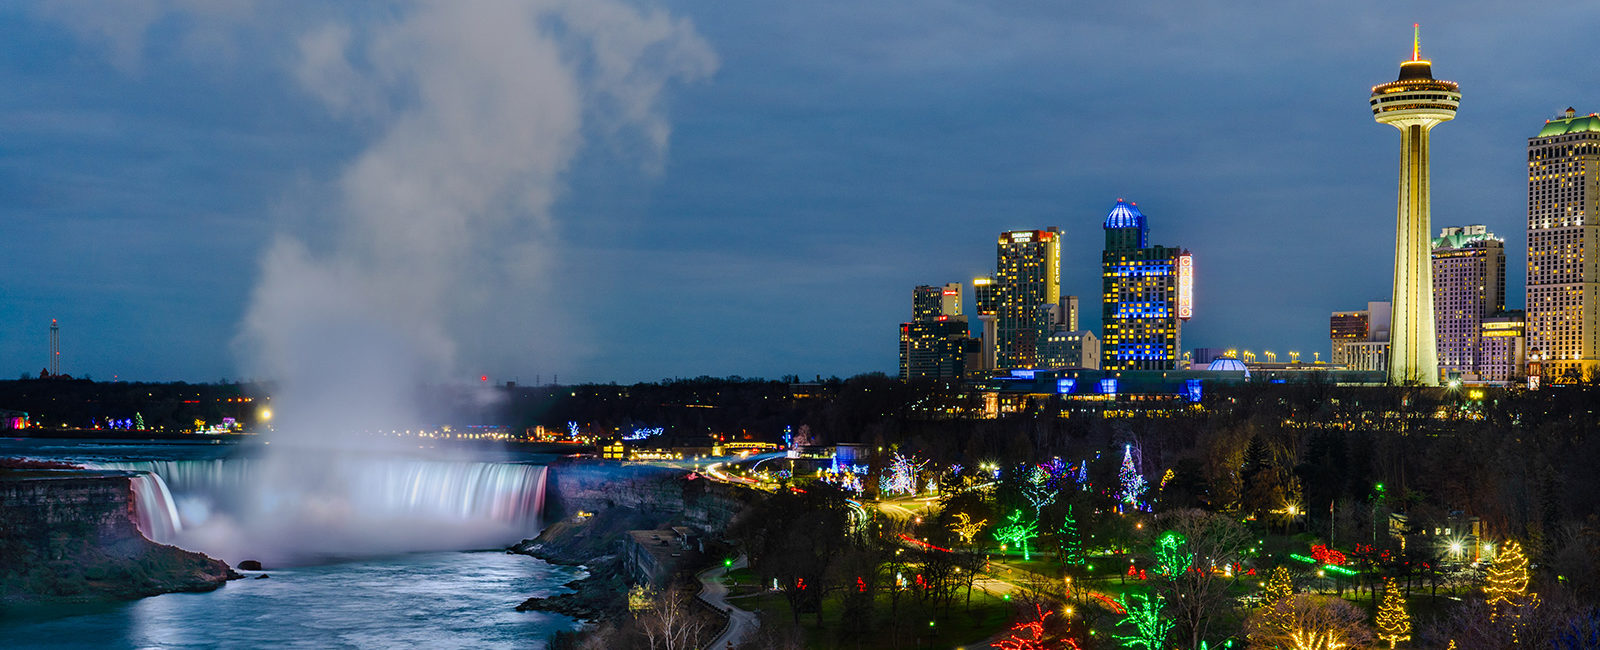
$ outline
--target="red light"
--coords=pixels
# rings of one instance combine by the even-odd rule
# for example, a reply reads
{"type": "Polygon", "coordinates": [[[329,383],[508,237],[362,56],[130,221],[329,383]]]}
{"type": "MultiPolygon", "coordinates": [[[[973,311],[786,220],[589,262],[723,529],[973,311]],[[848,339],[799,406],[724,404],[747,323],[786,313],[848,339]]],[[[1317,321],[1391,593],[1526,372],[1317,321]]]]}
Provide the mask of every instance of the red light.
{"type": "Polygon", "coordinates": [[[942,315],[938,317],[937,318],[938,321],[943,322],[948,320],[948,316],[944,316],[942,315]]]}
{"type": "Polygon", "coordinates": [[[954,290],[946,290],[942,292],[942,295],[948,296],[952,296],[957,295],[958,292],[954,290]]]}
{"type": "Polygon", "coordinates": [[[480,377],[480,381],[486,382],[489,378],[485,375],[481,376],[480,377]]]}

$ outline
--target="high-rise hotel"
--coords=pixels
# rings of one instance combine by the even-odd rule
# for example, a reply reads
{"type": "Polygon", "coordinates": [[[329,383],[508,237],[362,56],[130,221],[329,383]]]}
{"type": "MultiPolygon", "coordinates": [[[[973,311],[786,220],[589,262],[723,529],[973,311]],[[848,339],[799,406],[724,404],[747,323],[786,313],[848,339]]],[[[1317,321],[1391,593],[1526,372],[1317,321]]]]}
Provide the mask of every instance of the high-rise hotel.
{"type": "Polygon", "coordinates": [[[1504,311],[1505,259],[1504,242],[1481,225],[1444,228],[1432,242],[1432,271],[1433,301],[1439,370],[1445,377],[1473,381],[1481,379],[1480,362],[1483,324],[1485,319],[1504,311]]]}
{"type": "Polygon", "coordinates": [[[915,287],[913,294],[913,320],[901,324],[900,343],[900,378],[907,380],[917,379],[960,380],[964,374],[968,332],[967,322],[961,308],[961,286],[958,282],[942,285],[927,285],[915,287]]]}
{"type": "Polygon", "coordinates": [[[995,313],[995,350],[996,362],[1000,368],[1032,368],[1038,364],[1038,347],[1040,332],[1038,327],[1039,309],[1058,305],[1061,301],[1060,278],[1060,234],[1054,226],[1044,230],[1020,230],[1001,233],[997,246],[997,275],[990,287],[992,307],[995,313]]]}
{"type": "Polygon", "coordinates": [[[1542,130],[1528,142],[1528,268],[1526,286],[1526,349],[1531,373],[1556,382],[1595,377],[1600,368],[1600,114],[1578,115],[1569,107],[1562,117],[1546,121],[1542,130]]]}
{"type": "Polygon", "coordinates": [[[1149,246],[1147,219],[1135,204],[1119,199],[1104,220],[1105,248],[1103,253],[1102,338],[1100,345],[1102,370],[1169,370],[1174,368],[1181,354],[1181,325],[1192,316],[1193,259],[1188,251],[1164,246],[1149,246]]]}

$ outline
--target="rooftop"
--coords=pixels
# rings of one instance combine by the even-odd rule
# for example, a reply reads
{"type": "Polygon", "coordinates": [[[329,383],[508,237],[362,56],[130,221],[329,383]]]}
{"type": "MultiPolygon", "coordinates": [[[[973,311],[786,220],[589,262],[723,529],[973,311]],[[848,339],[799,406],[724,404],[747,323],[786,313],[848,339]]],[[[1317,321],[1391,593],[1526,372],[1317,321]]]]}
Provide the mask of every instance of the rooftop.
{"type": "Polygon", "coordinates": [[[1108,229],[1121,228],[1144,228],[1146,224],[1146,217],[1138,209],[1136,203],[1130,203],[1120,197],[1105,219],[1104,228],[1108,229]]]}
{"type": "Polygon", "coordinates": [[[1567,116],[1546,121],[1543,128],[1535,137],[1539,138],[1586,132],[1600,132],[1600,114],[1593,113],[1583,116],[1574,116],[1570,108],[1567,116]]]}

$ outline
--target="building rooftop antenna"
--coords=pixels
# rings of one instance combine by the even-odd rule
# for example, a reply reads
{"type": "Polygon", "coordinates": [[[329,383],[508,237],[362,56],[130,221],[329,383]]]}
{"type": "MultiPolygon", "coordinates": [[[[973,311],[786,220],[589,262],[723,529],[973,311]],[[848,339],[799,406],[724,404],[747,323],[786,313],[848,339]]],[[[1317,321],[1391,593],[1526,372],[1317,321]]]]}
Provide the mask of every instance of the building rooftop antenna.
{"type": "Polygon", "coordinates": [[[1413,55],[1411,61],[1420,61],[1420,23],[1414,23],[1413,55]]]}

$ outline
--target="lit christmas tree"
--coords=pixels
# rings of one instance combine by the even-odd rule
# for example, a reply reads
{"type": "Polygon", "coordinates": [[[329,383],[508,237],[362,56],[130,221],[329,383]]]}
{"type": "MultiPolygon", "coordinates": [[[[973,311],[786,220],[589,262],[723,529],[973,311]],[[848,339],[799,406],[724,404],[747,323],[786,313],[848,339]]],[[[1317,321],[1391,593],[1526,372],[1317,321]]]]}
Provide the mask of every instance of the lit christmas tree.
{"type": "Polygon", "coordinates": [[[1138,509],[1139,505],[1139,498],[1143,495],[1147,488],[1145,480],[1135,466],[1131,452],[1131,445],[1125,445],[1125,454],[1119,474],[1119,480],[1122,488],[1120,498],[1123,503],[1138,509]]]}
{"type": "Polygon", "coordinates": [[[1497,618],[1503,605],[1514,607],[1523,605],[1529,582],[1528,560],[1519,544],[1513,540],[1506,543],[1501,549],[1488,571],[1486,584],[1484,588],[1488,604],[1494,607],[1490,616],[1497,618]]]}
{"type": "Polygon", "coordinates": [[[1405,608],[1406,601],[1391,578],[1386,581],[1383,599],[1377,614],[1376,623],[1379,639],[1389,642],[1389,648],[1393,650],[1398,641],[1410,640],[1411,624],[1410,617],[1405,608]]]}
{"type": "Polygon", "coordinates": [[[1263,611],[1259,612],[1267,627],[1276,634],[1288,634],[1293,629],[1293,617],[1287,606],[1295,591],[1289,571],[1282,565],[1273,570],[1262,592],[1263,611]]]}
{"type": "Polygon", "coordinates": [[[1085,564],[1081,535],[1078,530],[1070,504],[1068,510],[1058,534],[1060,558],[1064,565],[1073,566],[1079,566],[1085,564]]]}

